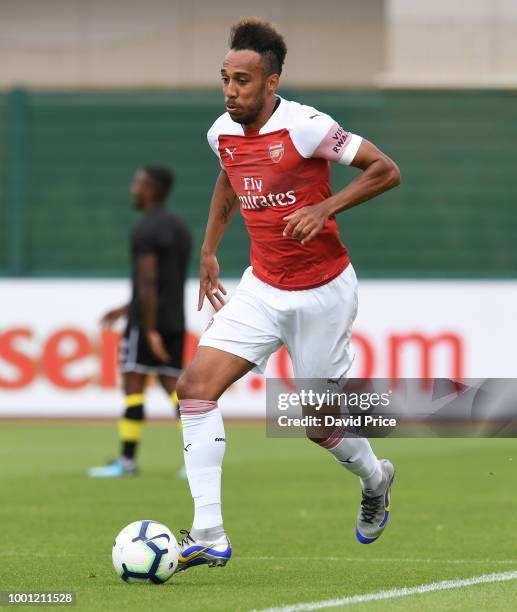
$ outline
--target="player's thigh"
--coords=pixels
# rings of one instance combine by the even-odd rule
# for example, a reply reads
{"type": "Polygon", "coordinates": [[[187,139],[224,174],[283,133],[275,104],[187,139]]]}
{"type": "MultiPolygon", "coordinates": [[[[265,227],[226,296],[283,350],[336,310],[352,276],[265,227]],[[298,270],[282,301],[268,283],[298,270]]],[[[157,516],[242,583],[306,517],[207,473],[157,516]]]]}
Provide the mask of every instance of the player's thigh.
{"type": "Polygon", "coordinates": [[[199,346],[192,361],[179,379],[176,387],[179,399],[196,399],[216,401],[228,387],[255,367],[254,363],[234,354],[208,346],[199,346]]]}
{"type": "Polygon", "coordinates": [[[286,331],[286,346],[291,357],[295,378],[339,378],[346,374],[352,364],[354,356],[351,346],[352,327],[357,313],[357,280],[353,269],[350,264],[341,275],[326,285],[304,292],[299,299],[299,306],[286,331]]]}

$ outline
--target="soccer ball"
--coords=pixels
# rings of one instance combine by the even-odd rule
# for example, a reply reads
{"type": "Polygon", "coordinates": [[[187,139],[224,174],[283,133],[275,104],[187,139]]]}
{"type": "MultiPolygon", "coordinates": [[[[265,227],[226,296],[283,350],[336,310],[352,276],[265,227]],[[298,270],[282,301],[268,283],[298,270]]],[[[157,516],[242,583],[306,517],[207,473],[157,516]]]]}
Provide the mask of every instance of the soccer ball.
{"type": "Polygon", "coordinates": [[[140,520],[130,524],[120,531],[113,544],[112,555],[113,564],[116,572],[124,581],[131,583],[144,583],[161,584],[167,581],[177,569],[180,550],[178,543],[172,533],[165,525],[153,520],[140,520]]]}

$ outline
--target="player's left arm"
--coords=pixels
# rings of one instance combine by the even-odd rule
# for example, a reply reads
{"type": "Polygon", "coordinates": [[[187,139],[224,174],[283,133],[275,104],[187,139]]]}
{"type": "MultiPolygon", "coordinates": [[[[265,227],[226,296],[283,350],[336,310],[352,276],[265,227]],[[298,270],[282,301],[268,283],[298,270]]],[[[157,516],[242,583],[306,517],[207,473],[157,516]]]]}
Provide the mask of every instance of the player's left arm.
{"type": "Polygon", "coordinates": [[[401,181],[400,170],[395,162],[368,140],[363,139],[359,148],[350,165],[363,171],[356,178],[343,189],[320,204],[332,215],[349,209],[389,190],[399,185],[401,181]]]}
{"type": "Polygon", "coordinates": [[[171,358],[164,345],[163,340],[160,334],[157,330],[158,296],[157,286],[158,280],[158,258],[156,253],[151,252],[140,255],[137,259],[136,264],[136,290],[141,312],[141,318],[147,341],[152,352],[161,362],[168,362],[171,358]]]}
{"type": "Polygon", "coordinates": [[[305,245],[316,236],[326,224],[329,217],[369,200],[400,184],[400,171],[396,163],[373,144],[365,139],[363,139],[350,165],[360,168],[363,172],[344,188],[338,192],[317,205],[304,207],[283,218],[288,222],[284,230],[284,236],[290,236],[305,245]]]}

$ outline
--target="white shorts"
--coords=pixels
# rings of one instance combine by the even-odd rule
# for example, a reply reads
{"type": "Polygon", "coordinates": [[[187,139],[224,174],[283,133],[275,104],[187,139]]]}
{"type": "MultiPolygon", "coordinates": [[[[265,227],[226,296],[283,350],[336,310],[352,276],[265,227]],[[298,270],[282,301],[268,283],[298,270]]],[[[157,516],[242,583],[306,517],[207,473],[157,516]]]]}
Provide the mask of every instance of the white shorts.
{"type": "Polygon", "coordinates": [[[357,281],[354,268],[350,264],[339,276],[325,285],[312,289],[291,291],[276,288],[261,281],[252,272],[252,267],[247,268],[233,296],[225,306],[214,315],[214,320],[201,337],[198,345],[213,347],[241,357],[255,364],[255,371],[263,374],[270,356],[284,344],[290,356],[295,378],[339,378],[346,374],[352,364],[354,356],[350,344],[353,323],[357,313],[357,281]]]}

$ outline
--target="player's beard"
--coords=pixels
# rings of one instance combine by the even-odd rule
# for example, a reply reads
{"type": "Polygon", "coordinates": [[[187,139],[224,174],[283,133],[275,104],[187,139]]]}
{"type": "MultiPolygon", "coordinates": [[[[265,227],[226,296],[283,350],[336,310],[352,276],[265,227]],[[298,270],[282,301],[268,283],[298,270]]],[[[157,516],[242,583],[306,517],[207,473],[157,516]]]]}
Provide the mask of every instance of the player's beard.
{"type": "Polygon", "coordinates": [[[265,92],[262,95],[253,106],[253,107],[249,109],[245,115],[235,119],[238,122],[243,125],[248,125],[254,123],[257,119],[261,113],[264,107],[266,98],[265,92]]]}
{"type": "Polygon", "coordinates": [[[133,208],[137,210],[141,210],[144,208],[144,204],[142,200],[140,198],[136,197],[134,197],[133,200],[132,205],[133,203],[133,208]]]}

